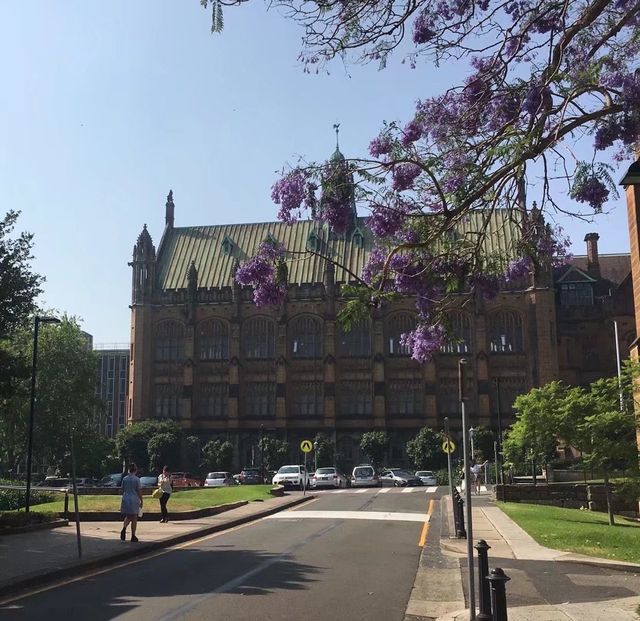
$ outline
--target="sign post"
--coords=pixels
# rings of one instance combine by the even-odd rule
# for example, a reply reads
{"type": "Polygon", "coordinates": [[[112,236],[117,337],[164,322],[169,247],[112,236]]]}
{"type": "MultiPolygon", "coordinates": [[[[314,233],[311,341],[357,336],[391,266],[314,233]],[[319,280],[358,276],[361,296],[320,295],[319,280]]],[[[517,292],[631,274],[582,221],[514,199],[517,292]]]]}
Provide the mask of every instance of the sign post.
{"type": "Polygon", "coordinates": [[[455,502],[453,492],[454,491],[453,484],[452,468],[451,457],[451,451],[445,449],[445,445],[449,448],[452,443],[450,439],[449,430],[449,421],[448,417],[444,417],[445,433],[446,439],[443,443],[442,447],[444,451],[447,455],[448,471],[448,480],[450,489],[450,493],[452,506],[452,515],[455,516],[456,515],[455,510],[456,512],[455,502]]]}
{"type": "Polygon", "coordinates": [[[303,485],[303,495],[306,495],[307,477],[307,455],[313,448],[313,444],[311,440],[303,440],[300,445],[300,449],[304,454],[304,474],[302,479],[303,485]]]}

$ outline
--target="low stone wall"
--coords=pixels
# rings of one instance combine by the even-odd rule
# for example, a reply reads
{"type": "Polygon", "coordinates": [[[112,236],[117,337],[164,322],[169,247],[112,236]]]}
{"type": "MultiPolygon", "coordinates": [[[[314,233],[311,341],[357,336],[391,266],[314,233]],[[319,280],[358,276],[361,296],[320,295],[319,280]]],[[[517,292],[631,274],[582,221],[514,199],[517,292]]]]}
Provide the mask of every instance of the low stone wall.
{"type": "MultiPolygon", "coordinates": [[[[604,485],[599,484],[553,483],[555,484],[521,485],[494,485],[496,499],[500,501],[550,505],[571,508],[583,508],[595,511],[606,512],[606,499],[604,485]]],[[[615,487],[613,486],[612,506],[615,513],[637,515],[638,505],[632,499],[620,498],[615,493],[615,487]]]]}

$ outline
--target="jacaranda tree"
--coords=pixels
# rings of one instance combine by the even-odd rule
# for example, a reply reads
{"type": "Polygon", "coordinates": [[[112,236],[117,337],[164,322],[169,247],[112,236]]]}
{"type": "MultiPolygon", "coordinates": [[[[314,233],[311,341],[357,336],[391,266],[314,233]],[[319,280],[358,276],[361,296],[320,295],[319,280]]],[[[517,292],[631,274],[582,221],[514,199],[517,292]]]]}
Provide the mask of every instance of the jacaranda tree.
{"type": "MultiPolygon", "coordinates": [[[[628,157],[640,135],[640,1],[636,0],[365,0],[276,0],[273,4],[303,26],[302,59],[305,69],[317,68],[339,56],[386,65],[392,52],[405,53],[413,67],[424,60],[451,68],[451,75],[466,74],[461,82],[442,93],[418,92],[414,115],[404,124],[387,122],[370,144],[368,157],[347,160],[339,152],[325,163],[305,163],[287,170],[272,188],[272,198],[279,207],[278,217],[289,224],[306,214],[339,234],[349,229],[356,202],[369,210],[368,226],[376,242],[356,287],[348,291],[351,301],[341,315],[346,323],[397,294],[415,297],[419,320],[414,330],[402,337],[416,359],[423,362],[441,347],[449,329],[445,315],[452,294],[493,296],[503,282],[524,281],[543,272],[565,256],[568,243],[560,231],[544,223],[543,214],[555,209],[588,216],[600,212],[615,190],[606,161],[628,157]],[[495,232],[496,210],[520,230],[507,253],[489,253],[482,240],[495,232]],[[566,194],[581,206],[555,202],[552,184],[566,182],[566,194]],[[536,209],[526,200],[535,184],[536,209]]],[[[253,286],[256,304],[278,304],[286,294],[285,246],[267,241],[235,275],[239,283],[253,286]]],[[[222,5],[240,4],[245,0],[200,0],[204,7],[213,6],[213,30],[222,30],[222,5]]],[[[330,242],[308,250],[333,261],[330,242]]]]}

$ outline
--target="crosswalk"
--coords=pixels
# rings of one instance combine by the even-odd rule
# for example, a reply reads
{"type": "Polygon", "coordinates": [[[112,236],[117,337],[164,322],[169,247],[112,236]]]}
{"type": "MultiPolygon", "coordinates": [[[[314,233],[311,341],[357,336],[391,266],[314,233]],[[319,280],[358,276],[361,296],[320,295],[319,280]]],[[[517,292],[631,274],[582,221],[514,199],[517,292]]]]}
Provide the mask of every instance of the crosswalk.
{"type": "Polygon", "coordinates": [[[340,489],[318,490],[311,489],[310,491],[320,491],[324,494],[363,494],[376,495],[390,493],[419,493],[434,494],[438,489],[437,485],[432,487],[414,487],[396,488],[392,487],[376,488],[348,488],[340,489]]]}
{"type": "MultiPolygon", "coordinates": [[[[480,488],[480,492],[487,492],[487,488],[485,485],[481,485],[480,488]]],[[[456,488],[459,493],[461,493],[464,491],[464,487],[458,486],[456,488]]],[[[472,491],[474,491],[473,488],[472,491]]]]}

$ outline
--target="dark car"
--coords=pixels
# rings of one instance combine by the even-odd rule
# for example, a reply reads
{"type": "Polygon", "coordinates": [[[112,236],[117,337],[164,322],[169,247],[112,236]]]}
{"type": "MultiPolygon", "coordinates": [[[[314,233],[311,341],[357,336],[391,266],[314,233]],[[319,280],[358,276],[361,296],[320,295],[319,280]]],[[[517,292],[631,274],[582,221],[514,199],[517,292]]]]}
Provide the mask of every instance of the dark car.
{"type": "Polygon", "coordinates": [[[141,478],[140,476],[141,487],[145,488],[149,488],[156,487],[158,482],[158,477],[156,476],[142,476],[141,478]]]}
{"type": "Polygon", "coordinates": [[[122,482],[123,477],[123,473],[117,473],[111,474],[106,476],[98,482],[98,487],[110,487],[108,488],[116,487],[120,487],[122,482]]]}
{"type": "Polygon", "coordinates": [[[238,476],[238,480],[240,484],[259,484],[262,482],[261,479],[260,470],[257,468],[244,468],[238,476]]]}

